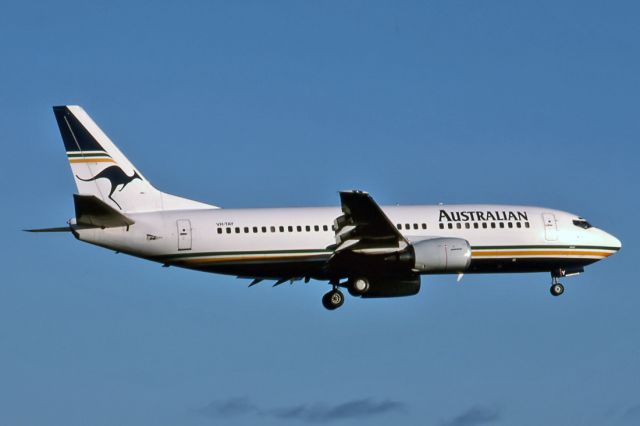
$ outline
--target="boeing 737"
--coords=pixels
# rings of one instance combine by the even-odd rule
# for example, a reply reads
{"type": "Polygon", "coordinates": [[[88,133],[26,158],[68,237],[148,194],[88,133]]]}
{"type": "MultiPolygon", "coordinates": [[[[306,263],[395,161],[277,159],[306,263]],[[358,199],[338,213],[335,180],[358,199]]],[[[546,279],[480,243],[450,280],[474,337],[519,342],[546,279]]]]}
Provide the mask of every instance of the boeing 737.
{"type": "Polygon", "coordinates": [[[457,205],[379,206],[368,193],[361,191],[339,192],[341,207],[228,209],[167,194],[155,188],[122,153],[80,106],[57,106],[53,109],[77,188],[74,198],[75,216],[66,227],[29,230],[33,232],[70,232],[79,240],[162,264],[252,279],[249,287],[267,279],[281,283],[314,279],[328,282],[332,288],[322,299],[325,309],[334,310],[344,303],[343,287],[354,297],[373,298],[416,295],[420,290],[421,275],[444,274],[504,273],[546,272],[551,274],[551,294],[558,297],[565,291],[560,278],[583,272],[585,266],[610,256],[622,248],[619,240],[577,215],[548,208],[507,205],[457,205]]]}

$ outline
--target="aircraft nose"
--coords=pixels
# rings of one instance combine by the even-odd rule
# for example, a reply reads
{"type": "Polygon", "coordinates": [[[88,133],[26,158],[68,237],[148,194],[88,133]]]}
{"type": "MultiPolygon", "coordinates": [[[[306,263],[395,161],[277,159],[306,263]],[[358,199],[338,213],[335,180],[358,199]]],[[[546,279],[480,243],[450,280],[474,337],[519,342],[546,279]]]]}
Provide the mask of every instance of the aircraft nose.
{"type": "Polygon", "coordinates": [[[614,236],[608,233],[603,231],[604,237],[605,246],[610,247],[611,247],[611,249],[619,250],[620,249],[622,244],[620,240],[614,236]]]}

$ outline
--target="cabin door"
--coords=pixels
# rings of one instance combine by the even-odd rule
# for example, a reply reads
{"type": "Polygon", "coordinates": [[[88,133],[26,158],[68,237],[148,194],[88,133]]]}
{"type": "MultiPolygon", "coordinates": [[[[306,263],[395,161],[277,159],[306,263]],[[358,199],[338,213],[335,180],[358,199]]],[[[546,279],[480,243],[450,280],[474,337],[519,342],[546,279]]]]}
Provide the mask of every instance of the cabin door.
{"type": "Polygon", "coordinates": [[[192,232],[190,220],[182,219],[177,221],[178,241],[178,250],[191,250],[192,246],[192,239],[191,230],[192,232]]]}
{"type": "Polygon", "coordinates": [[[558,238],[558,233],[556,220],[554,214],[550,213],[543,213],[543,217],[545,232],[545,237],[547,241],[556,241],[558,238]]]}

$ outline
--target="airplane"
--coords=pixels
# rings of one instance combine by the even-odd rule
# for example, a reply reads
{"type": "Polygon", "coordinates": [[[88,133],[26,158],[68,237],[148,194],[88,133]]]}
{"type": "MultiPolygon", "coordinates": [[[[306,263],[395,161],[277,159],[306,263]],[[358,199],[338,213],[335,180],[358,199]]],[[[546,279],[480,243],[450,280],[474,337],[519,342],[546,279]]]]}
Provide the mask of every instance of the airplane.
{"type": "Polygon", "coordinates": [[[582,217],[559,210],[527,206],[478,204],[450,205],[379,206],[367,192],[356,190],[339,192],[341,207],[228,209],[168,194],[156,189],[124,155],[80,106],[53,106],[54,112],[78,191],[74,196],[75,215],[65,227],[26,230],[32,232],[70,232],[78,240],[169,266],[229,275],[252,280],[249,287],[266,280],[275,281],[274,286],[289,282],[319,280],[328,282],[332,289],[322,297],[322,305],[330,311],[339,308],[346,301],[341,287],[354,297],[377,298],[415,295],[419,292],[422,274],[456,274],[459,281],[464,274],[549,272],[551,276],[551,295],[558,296],[565,292],[559,278],[580,274],[586,266],[620,251],[621,242],[610,234],[593,226],[582,217]]]}

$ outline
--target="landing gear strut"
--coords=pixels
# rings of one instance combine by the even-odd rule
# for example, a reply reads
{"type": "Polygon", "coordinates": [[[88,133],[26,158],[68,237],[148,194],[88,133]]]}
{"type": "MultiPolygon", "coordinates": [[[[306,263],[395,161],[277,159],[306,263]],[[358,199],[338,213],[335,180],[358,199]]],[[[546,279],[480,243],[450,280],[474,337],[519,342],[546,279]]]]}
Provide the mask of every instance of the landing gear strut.
{"type": "Polygon", "coordinates": [[[551,294],[554,296],[559,296],[563,294],[564,292],[564,286],[558,281],[558,277],[554,276],[552,278],[552,285],[550,289],[551,294]]]}
{"type": "Polygon", "coordinates": [[[337,288],[337,283],[333,282],[332,281],[333,289],[324,295],[322,299],[322,303],[325,308],[329,310],[334,310],[342,306],[344,302],[345,298],[343,293],[337,288]]]}

